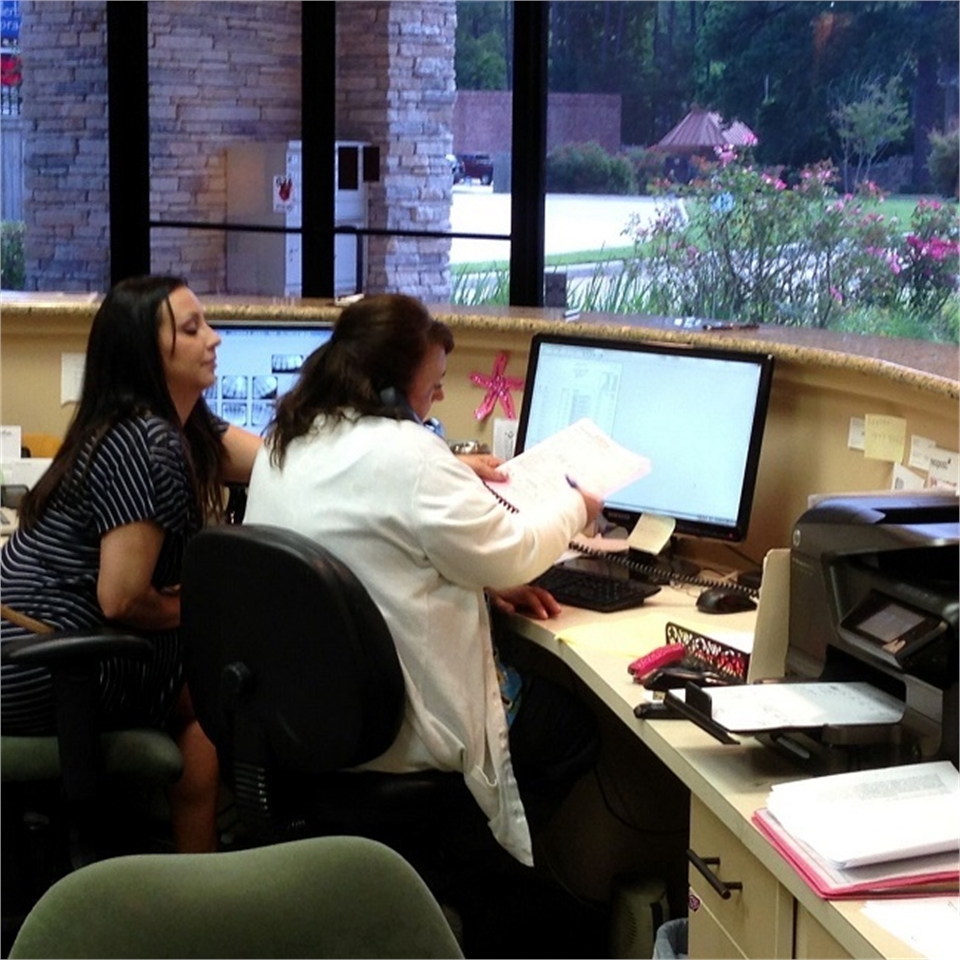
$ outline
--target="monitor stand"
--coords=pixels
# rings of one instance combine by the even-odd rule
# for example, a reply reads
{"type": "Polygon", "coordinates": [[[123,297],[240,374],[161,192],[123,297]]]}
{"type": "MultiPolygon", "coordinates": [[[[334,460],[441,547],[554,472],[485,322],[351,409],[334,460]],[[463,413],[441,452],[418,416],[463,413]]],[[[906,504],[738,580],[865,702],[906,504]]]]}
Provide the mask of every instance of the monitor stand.
{"type": "Polygon", "coordinates": [[[628,553],[631,562],[664,570],[670,574],[689,577],[695,577],[699,575],[701,567],[690,559],[680,556],[674,549],[673,540],[658,554],[653,554],[645,551],[630,547],[628,553]]]}

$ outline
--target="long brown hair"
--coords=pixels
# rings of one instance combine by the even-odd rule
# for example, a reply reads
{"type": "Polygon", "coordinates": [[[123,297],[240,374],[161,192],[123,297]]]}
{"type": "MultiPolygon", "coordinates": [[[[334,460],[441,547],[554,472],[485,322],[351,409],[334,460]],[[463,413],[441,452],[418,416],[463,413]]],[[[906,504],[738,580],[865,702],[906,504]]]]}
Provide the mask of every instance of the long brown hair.
{"type": "Polygon", "coordinates": [[[360,415],[399,418],[413,416],[406,404],[405,394],[430,345],[440,344],[448,354],[454,347],[453,335],[446,324],[433,318],[423,303],[413,297],[397,294],[385,294],[361,299],[345,308],[338,319],[331,339],[311,354],[303,365],[298,382],[280,400],[267,434],[272,460],[280,466],[290,443],[310,430],[317,416],[324,414],[336,420],[342,418],[347,408],[360,415]]]}
{"type": "Polygon", "coordinates": [[[150,276],[123,280],[108,292],[94,318],[88,341],[83,382],[79,404],[52,464],[20,504],[19,522],[27,528],[35,523],[63,482],[68,484],[79,457],[92,436],[95,445],[113,425],[126,418],[150,414],[161,417],[183,431],[198,515],[221,515],[223,502],[221,480],[224,453],[221,437],[204,399],[200,398],[185,423],[181,425],[165,379],[159,343],[160,324],[164,322],[175,323],[169,297],[176,290],[187,285],[183,278],[172,276],[150,276]]]}

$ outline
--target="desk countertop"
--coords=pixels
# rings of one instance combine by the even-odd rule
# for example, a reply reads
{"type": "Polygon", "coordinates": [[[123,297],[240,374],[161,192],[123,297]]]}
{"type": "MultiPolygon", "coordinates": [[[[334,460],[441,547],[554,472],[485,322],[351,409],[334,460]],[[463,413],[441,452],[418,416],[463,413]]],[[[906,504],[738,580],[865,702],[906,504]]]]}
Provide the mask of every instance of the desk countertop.
{"type": "Polygon", "coordinates": [[[749,821],[754,811],[765,804],[771,785],[803,775],[795,764],[753,738],[743,737],[738,745],[723,745],[695,725],[685,720],[638,720],[632,710],[645,695],[626,671],[630,660],[663,644],[665,623],[673,621],[708,636],[727,630],[753,630],[755,611],[715,617],[698,612],[694,605],[695,592],[664,589],[639,609],[603,615],[569,607],[556,620],[536,621],[518,615],[508,618],[513,631],[556,654],[648,748],[696,795],[770,872],[852,956],[915,957],[919,955],[862,913],[863,901],[822,901],[749,821]]]}
{"type": "MultiPolygon", "coordinates": [[[[477,330],[530,335],[542,331],[596,336],[646,339],[770,353],[783,360],[809,366],[838,367],[911,385],[931,394],[960,399],[960,347],[956,344],[853,334],[807,328],[772,326],[734,330],[697,330],[678,328],[672,318],[587,312],[567,321],[559,308],[468,307],[446,304],[430,305],[433,313],[457,330],[477,330]]],[[[252,297],[237,298],[202,295],[209,319],[269,319],[334,320],[341,310],[332,300],[252,297]]],[[[67,318],[92,319],[100,298],[97,294],[4,292],[0,299],[4,320],[4,333],[16,329],[19,321],[27,318],[34,333],[38,322],[67,318]]]]}

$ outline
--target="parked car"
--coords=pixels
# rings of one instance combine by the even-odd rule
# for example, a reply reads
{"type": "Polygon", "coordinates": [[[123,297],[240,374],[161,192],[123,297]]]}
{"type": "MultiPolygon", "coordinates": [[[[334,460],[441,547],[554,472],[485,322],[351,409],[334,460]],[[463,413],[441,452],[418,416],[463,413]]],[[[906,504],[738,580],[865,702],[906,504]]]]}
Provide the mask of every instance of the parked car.
{"type": "Polygon", "coordinates": [[[457,153],[457,157],[463,168],[462,180],[479,181],[482,185],[491,185],[493,178],[493,159],[491,155],[483,153],[457,153]]]}

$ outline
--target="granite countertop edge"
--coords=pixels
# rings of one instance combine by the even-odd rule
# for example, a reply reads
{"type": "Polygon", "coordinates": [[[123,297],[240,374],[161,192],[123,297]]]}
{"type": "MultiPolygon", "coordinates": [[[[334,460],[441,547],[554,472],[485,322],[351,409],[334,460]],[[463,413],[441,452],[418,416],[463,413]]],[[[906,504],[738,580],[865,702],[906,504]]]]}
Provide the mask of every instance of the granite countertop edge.
{"type": "MultiPolygon", "coordinates": [[[[632,338],[682,344],[736,349],[751,352],[771,352],[775,357],[802,365],[840,368],[884,378],[952,399],[960,399],[960,346],[945,343],[845,334],[808,328],[768,326],[725,330],[679,330],[664,318],[602,314],[586,314],[568,318],[557,308],[490,307],[474,308],[431,303],[430,310],[456,330],[479,330],[531,335],[544,332],[586,336],[632,338]]],[[[237,299],[205,295],[203,301],[209,320],[273,320],[334,321],[342,308],[331,301],[262,298],[237,299]]],[[[0,332],[11,321],[25,320],[91,319],[101,297],[94,294],[39,294],[12,296],[0,295],[0,332]]]]}

